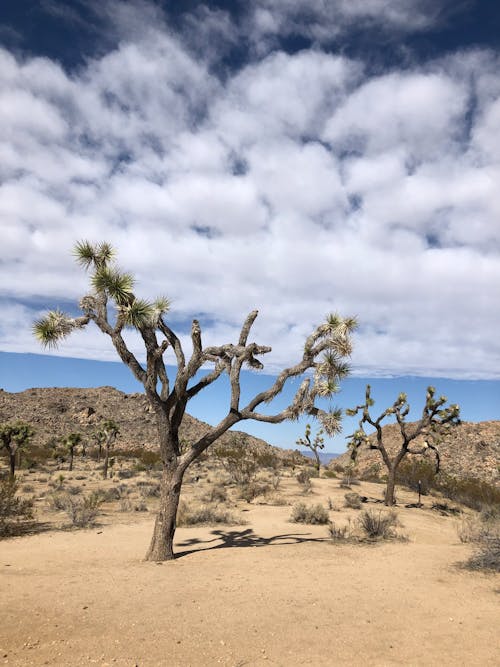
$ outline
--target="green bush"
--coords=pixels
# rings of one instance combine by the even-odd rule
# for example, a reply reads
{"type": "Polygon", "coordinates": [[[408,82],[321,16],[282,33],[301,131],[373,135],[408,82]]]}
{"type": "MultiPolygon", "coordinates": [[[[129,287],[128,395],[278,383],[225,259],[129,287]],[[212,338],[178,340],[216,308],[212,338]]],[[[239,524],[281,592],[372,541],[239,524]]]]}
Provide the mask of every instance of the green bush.
{"type": "Polygon", "coordinates": [[[436,487],[445,497],[465,505],[480,512],[485,507],[500,507],[500,488],[496,487],[476,478],[458,478],[448,475],[439,474],[436,479],[436,487]]]}
{"type": "Polygon", "coordinates": [[[328,511],[323,505],[319,504],[308,506],[304,503],[297,503],[292,509],[291,520],[292,522],[316,525],[324,525],[328,523],[329,519],[328,511]]]}
{"type": "Polygon", "coordinates": [[[421,482],[421,493],[427,496],[431,489],[436,487],[436,474],[435,465],[425,460],[413,458],[407,458],[398,467],[396,478],[396,482],[418,493],[418,483],[421,482]]]}
{"type": "Polygon", "coordinates": [[[6,536],[15,532],[17,526],[23,521],[29,520],[33,519],[33,499],[24,499],[17,496],[18,487],[15,481],[8,479],[0,479],[0,537],[6,536]]]}

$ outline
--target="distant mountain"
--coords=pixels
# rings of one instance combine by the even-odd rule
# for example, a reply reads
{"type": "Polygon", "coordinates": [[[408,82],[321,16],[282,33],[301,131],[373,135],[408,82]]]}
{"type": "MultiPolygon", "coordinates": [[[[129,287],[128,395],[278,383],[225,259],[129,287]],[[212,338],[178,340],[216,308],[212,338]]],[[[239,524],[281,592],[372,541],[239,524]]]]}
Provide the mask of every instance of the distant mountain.
{"type": "MultiPolygon", "coordinates": [[[[115,445],[117,449],[134,449],[138,448],[155,449],[157,445],[157,438],[155,418],[144,394],[126,394],[112,387],[107,386],[95,388],[35,388],[16,393],[9,393],[0,388],[0,422],[19,420],[29,423],[35,431],[33,445],[46,445],[51,438],[67,435],[71,432],[79,432],[90,437],[100,422],[109,419],[116,421],[120,429],[120,434],[115,445]]],[[[231,430],[221,436],[217,442],[225,444],[232,442],[235,435],[240,435],[246,446],[260,452],[272,452],[281,458],[293,458],[300,464],[300,454],[272,446],[263,440],[242,432],[231,430]]],[[[189,442],[197,440],[211,427],[186,413],[181,426],[180,433],[181,440],[189,442]]]]}
{"type": "MultiPolygon", "coordinates": [[[[341,454],[332,452],[320,452],[319,455],[320,460],[323,465],[329,465],[330,461],[342,455],[341,454]]],[[[304,456],[314,459],[314,453],[309,450],[297,450],[304,456]]]]}

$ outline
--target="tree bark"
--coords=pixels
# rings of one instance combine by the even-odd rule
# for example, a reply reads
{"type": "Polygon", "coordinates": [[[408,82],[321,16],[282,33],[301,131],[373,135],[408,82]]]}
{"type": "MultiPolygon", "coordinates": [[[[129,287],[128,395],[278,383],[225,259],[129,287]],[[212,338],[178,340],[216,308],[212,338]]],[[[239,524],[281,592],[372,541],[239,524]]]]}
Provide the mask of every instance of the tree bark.
{"type": "Polygon", "coordinates": [[[156,561],[173,560],[175,557],[173,545],[176,526],[176,519],[180,496],[183,475],[183,471],[177,465],[169,466],[164,466],[161,483],[161,493],[159,510],[156,519],[152,539],[148,550],[145,559],[151,561],[156,561]]]}
{"type": "Polygon", "coordinates": [[[69,466],[68,471],[72,471],[73,467],[73,457],[74,455],[72,450],[70,450],[70,455],[69,466]]]}
{"type": "Polygon", "coordinates": [[[396,468],[392,465],[388,470],[388,475],[387,484],[384,502],[386,506],[393,506],[395,503],[394,494],[395,488],[396,468]]]}
{"type": "Polygon", "coordinates": [[[9,451],[9,455],[10,475],[10,479],[14,479],[15,475],[16,461],[16,452],[9,451]]]}
{"type": "Polygon", "coordinates": [[[103,479],[107,478],[108,467],[109,459],[109,449],[107,446],[105,449],[105,454],[103,470],[103,479]]]}

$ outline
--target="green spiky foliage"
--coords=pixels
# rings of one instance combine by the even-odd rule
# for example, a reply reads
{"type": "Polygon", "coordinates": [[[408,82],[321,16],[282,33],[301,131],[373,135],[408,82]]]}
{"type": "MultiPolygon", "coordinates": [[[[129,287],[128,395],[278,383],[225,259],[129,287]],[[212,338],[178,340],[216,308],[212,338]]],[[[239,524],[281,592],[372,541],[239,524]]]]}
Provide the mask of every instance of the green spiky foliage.
{"type": "Polygon", "coordinates": [[[435,388],[431,386],[427,388],[425,404],[420,418],[417,422],[412,424],[406,422],[410,409],[406,393],[400,393],[392,406],[388,407],[376,418],[371,417],[370,408],[375,404],[371,395],[371,387],[367,384],[364,403],[353,408],[346,410],[346,414],[350,416],[361,415],[357,429],[350,437],[348,444],[351,451],[352,462],[356,460],[359,450],[364,446],[370,449],[378,450],[388,471],[388,480],[385,498],[385,505],[394,505],[394,492],[397,468],[407,454],[421,455],[430,451],[434,455],[436,463],[436,472],[439,472],[440,461],[438,445],[450,432],[453,427],[460,423],[460,409],[457,404],[445,405],[448,399],[444,396],[435,399],[435,388]],[[399,450],[391,457],[384,444],[382,422],[390,416],[394,416],[399,426],[401,437],[401,444],[399,450]],[[424,443],[417,449],[411,445],[420,436],[424,443]],[[374,434],[370,438],[365,430],[365,425],[371,426],[374,430],[374,434]]]}
{"type": "MultiPolygon", "coordinates": [[[[241,370],[247,367],[257,370],[264,368],[260,357],[271,351],[270,347],[249,341],[250,331],[258,314],[256,310],[249,313],[242,325],[238,340],[217,346],[203,346],[200,322],[193,320],[191,330],[191,355],[187,357],[180,339],[167,321],[171,304],[164,295],[150,301],[136,295],[134,277],[116,265],[114,249],[108,244],[79,241],[73,251],[78,264],[89,273],[90,290],[80,300],[81,317],[72,317],[55,309],[34,323],[34,333],[43,346],[53,347],[74,331],[93,323],[111,341],[119,357],[143,386],[151,413],[156,421],[159,447],[163,468],[161,500],[152,540],[147,556],[148,560],[165,560],[173,558],[173,541],[176,515],[183,476],[188,467],[225,432],[240,421],[248,419],[271,423],[297,419],[303,414],[320,421],[325,433],[332,434],[340,430],[341,411],[329,403],[349,371],[347,361],[351,351],[351,334],[356,326],[356,320],[333,313],[311,333],[297,362],[281,372],[267,389],[245,402],[241,396],[241,370]],[[179,430],[189,402],[226,372],[230,382],[230,396],[226,414],[217,425],[208,427],[204,435],[184,450],[181,446],[179,430]],[[299,377],[303,378],[290,405],[278,412],[261,411],[261,407],[272,402],[288,381],[299,377]],[[134,328],[144,346],[144,359],[138,358],[129,347],[123,335],[126,327],[134,328]],[[165,356],[171,353],[170,368],[166,365],[165,356]]],[[[109,441],[106,435],[102,441],[97,438],[97,444],[109,441]]],[[[105,432],[102,423],[98,430],[105,432]]]]}
{"type": "Polygon", "coordinates": [[[307,422],[305,430],[304,438],[298,438],[295,443],[300,446],[305,447],[311,450],[315,458],[315,464],[319,476],[321,469],[321,465],[319,451],[324,450],[324,430],[320,429],[317,431],[313,439],[311,439],[311,425],[307,422]]]}
{"type": "Polygon", "coordinates": [[[22,448],[26,447],[31,441],[34,435],[34,431],[28,423],[18,421],[13,423],[5,423],[0,425],[0,447],[6,450],[9,458],[9,466],[11,479],[15,478],[16,459],[20,454],[22,448]]]}

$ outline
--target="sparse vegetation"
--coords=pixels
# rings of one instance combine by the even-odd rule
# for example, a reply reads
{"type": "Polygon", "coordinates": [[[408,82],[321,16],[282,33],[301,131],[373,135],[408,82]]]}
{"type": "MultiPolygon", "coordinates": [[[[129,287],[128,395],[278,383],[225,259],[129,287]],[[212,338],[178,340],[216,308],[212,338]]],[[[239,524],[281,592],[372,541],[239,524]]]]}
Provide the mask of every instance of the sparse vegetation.
{"type": "Polygon", "coordinates": [[[13,480],[15,476],[16,464],[19,460],[22,449],[26,447],[32,439],[34,432],[30,425],[24,422],[18,421],[17,422],[0,424],[0,448],[3,448],[7,453],[9,462],[10,476],[13,480]]]}
{"type": "Polygon", "coordinates": [[[70,521],[70,526],[80,528],[91,527],[95,525],[97,517],[99,513],[99,507],[103,501],[98,493],[92,493],[82,498],[76,499],[68,494],[64,494],[62,501],[64,510],[70,521]]]}
{"type": "Polygon", "coordinates": [[[290,520],[293,522],[298,523],[323,525],[328,523],[329,519],[328,511],[323,505],[319,504],[311,505],[309,506],[304,503],[298,503],[293,506],[290,520]]]}
{"type": "Polygon", "coordinates": [[[4,537],[14,532],[20,523],[33,519],[33,501],[30,499],[22,498],[17,495],[18,489],[16,482],[12,479],[0,479],[0,537],[4,537]]]}
{"type": "Polygon", "coordinates": [[[396,529],[399,525],[397,514],[393,511],[387,512],[377,511],[369,509],[362,512],[358,518],[358,522],[364,534],[370,539],[392,539],[397,537],[396,529]]]}
{"type": "Polygon", "coordinates": [[[190,526],[203,524],[210,525],[222,524],[229,525],[234,525],[242,522],[236,519],[232,512],[221,507],[207,504],[197,506],[188,504],[184,501],[181,501],[177,518],[179,526],[190,526]]]}

